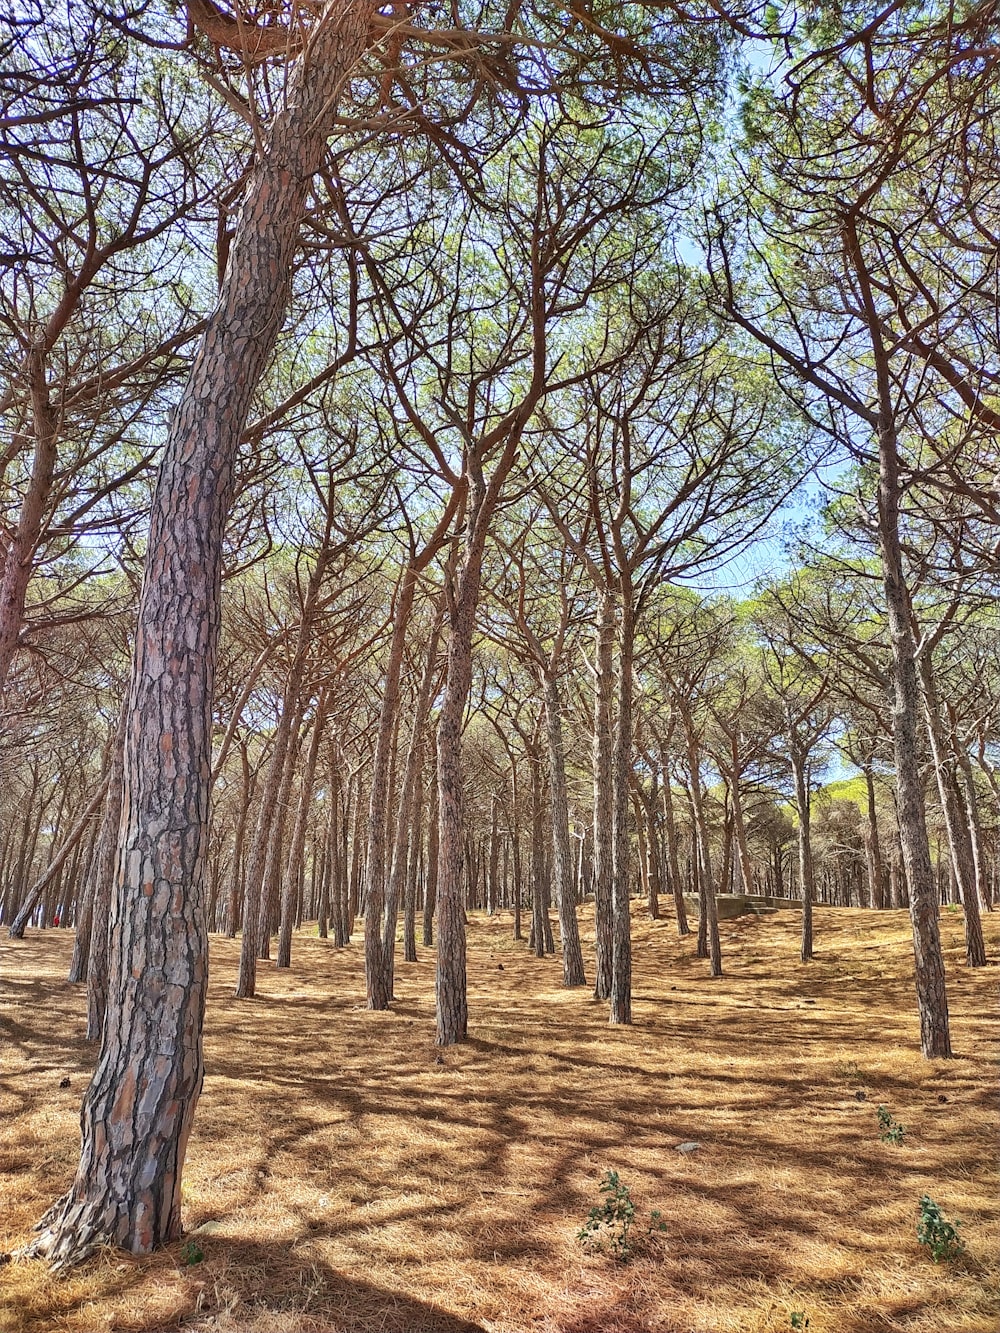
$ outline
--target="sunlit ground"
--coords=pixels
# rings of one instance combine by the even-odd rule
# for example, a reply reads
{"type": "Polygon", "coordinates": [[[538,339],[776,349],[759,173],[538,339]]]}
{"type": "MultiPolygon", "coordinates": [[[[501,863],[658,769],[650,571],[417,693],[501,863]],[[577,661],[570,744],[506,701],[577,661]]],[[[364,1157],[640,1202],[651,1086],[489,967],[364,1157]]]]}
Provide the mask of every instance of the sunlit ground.
{"type": "MultiPolygon", "coordinates": [[[[928,1063],[919,1056],[906,914],[818,909],[815,962],[799,963],[796,912],[723,923],[726,977],[715,982],[670,921],[648,922],[635,907],[635,1026],[612,1030],[589,991],[563,991],[559,959],[537,960],[512,939],[509,917],[473,918],[470,928],[471,1041],[440,1053],[433,1045],[433,954],[397,967],[397,1003],[389,1014],[364,1011],[360,935],[347,951],[306,935],[296,938],[290,973],[262,964],[256,1001],[232,999],[238,944],[214,938],[207,1029],[207,1077],[184,1178],[186,1241],[143,1261],[108,1252],[60,1279],[36,1262],[0,1267],[0,1328],[20,1332],[189,1329],[255,1333],[495,1330],[499,1333],[773,1333],[809,1323],[809,1333],[996,1333],[1000,1326],[996,967],[966,969],[959,914],[944,912],[955,1060],[928,1063]],[[606,1170],[616,1170],[639,1210],[631,1262],[583,1251],[577,1237],[606,1170]],[[917,1201],[926,1193],[963,1226],[964,1256],[936,1266],[916,1241],[917,1201]],[[902,1146],[879,1141],[875,1112],[880,1103],[906,1128],[902,1146]],[[645,1235],[651,1210],[662,1212],[667,1232],[645,1235]]],[[[0,1250],[15,1250],[75,1170],[78,1109],[94,1053],[84,1042],[84,990],[64,982],[72,944],[67,931],[48,931],[2,947],[3,1061],[0,1250]]],[[[991,963],[1000,958],[1000,919],[986,918],[991,963]]]]}

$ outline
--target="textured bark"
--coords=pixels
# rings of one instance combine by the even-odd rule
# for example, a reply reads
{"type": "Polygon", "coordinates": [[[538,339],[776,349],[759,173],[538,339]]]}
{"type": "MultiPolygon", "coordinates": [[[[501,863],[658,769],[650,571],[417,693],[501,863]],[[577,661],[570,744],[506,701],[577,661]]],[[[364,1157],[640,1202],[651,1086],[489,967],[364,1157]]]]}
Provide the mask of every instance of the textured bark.
{"type": "Polygon", "coordinates": [[[421,754],[428,722],[434,684],[438,674],[438,654],[445,599],[442,590],[426,649],[422,674],[415,704],[395,827],[391,864],[382,925],[381,954],[382,983],[388,1000],[392,998],[395,944],[398,909],[404,894],[410,867],[408,852],[414,838],[413,824],[421,773],[421,754]]]}
{"type": "Polygon", "coordinates": [[[531,777],[531,863],[532,915],[528,946],[540,960],[545,957],[545,929],[546,911],[544,884],[545,875],[544,854],[542,788],[540,758],[532,740],[528,755],[531,777]]]}
{"type": "Polygon", "coordinates": [[[34,448],[31,472],[19,514],[18,525],[6,549],[0,593],[0,696],[2,696],[14,657],[23,621],[25,598],[51,492],[57,458],[58,416],[51,402],[46,377],[45,355],[42,349],[34,349],[27,358],[27,376],[31,395],[34,448]]]}
{"type": "Polygon", "coordinates": [[[25,897],[14,920],[10,925],[8,933],[11,939],[23,939],[26,925],[42,896],[59,874],[64,864],[76,847],[98,809],[103,804],[110,782],[110,771],[99,785],[76,823],[72,828],[48,867],[25,897]]]}
{"type": "MultiPolygon", "coordinates": [[[[468,1020],[466,958],[466,923],[463,893],[462,723],[471,685],[472,643],[481,582],[482,562],[488,530],[504,483],[514,461],[518,439],[538,395],[527,397],[511,425],[489,484],[482,474],[482,455],[470,450],[465,542],[460,566],[454,579],[450,606],[450,633],[445,686],[438,727],[439,822],[439,867],[437,893],[438,954],[436,976],[437,1045],[445,1046],[466,1040],[468,1020]]],[[[536,347],[536,358],[541,360],[542,350],[536,347]]]]}
{"type": "Polygon", "coordinates": [[[439,859],[439,803],[436,742],[432,736],[431,741],[431,801],[428,822],[428,841],[426,874],[424,890],[423,925],[422,943],[427,947],[432,947],[434,943],[434,921],[436,906],[439,859]]]}
{"type": "Polygon", "coordinates": [[[81,1162],[70,1191],[46,1216],[31,1252],[59,1263],[77,1260],[104,1242],[142,1253],[181,1234],[180,1174],[203,1075],[202,1026],[207,979],[207,942],[203,886],[211,775],[212,700],[217,647],[224,524],[232,493],[233,466],[255,388],[270,356],[287,301],[289,274],[309,181],[321,162],[342,84],[367,43],[372,4],[340,5],[314,27],[308,54],[292,72],[263,157],[252,172],[220,294],[167,437],[153,504],[127,714],[122,831],[110,925],[108,1012],[94,1076],[83,1102],[81,1162]]]}
{"type": "Polygon", "coordinates": [[[594,838],[593,883],[595,923],[595,999],[610,999],[613,967],[613,829],[614,825],[612,704],[614,679],[613,662],[615,627],[615,609],[613,597],[605,594],[601,599],[597,626],[595,662],[596,673],[593,750],[594,802],[594,838]]]}
{"type": "Polygon", "coordinates": [[[871,906],[874,909],[882,909],[885,905],[885,875],[877,817],[873,774],[870,763],[863,769],[866,783],[868,828],[865,843],[868,866],[871,906]]]}
{"type": "Polygon", "coordinates": [[[978,878],[967,816],[961,799],[941,718],[940,707],[933,670],[928,653],[922,653],[918,659],[918,671],[923,700],[925,724],[930,745],[941,807],[943,812],[952,873],[964,911],[967,965],[974,967],[984,967],[987,961],[979,905],[978,878]]]}
{"type": "Polygon", "coordinates": [[[752,894],[754,890],[753,870],[747,840],[746,826],[740,784],[740,767],[737,737],[735,733],[730,737],[731,769],[731,779],[729,786],[734,834],[736,843],[742,888],[745,894],[752,894]]]}
{"type": "Polygon", "coordinates": [[[618,703],[612,764],[613,813],[612,966],[612,982],[610,1000],[610,1023],[615,1024],[631,1024],[631,1006],[632,955],[631,950],[629,805],[633,758],[633,722],[632,718],[634,627],[630,588],[623,598],[619,645],[618,703]]]}
{"type": "Polygon", "coordinates": [[[876,424],[879,464],[877,500],[878,543],[891,646],[891,718],[897,781],[897,818],[909,902],[914,948],[916,989],[922,1054],[927,1058],[950,1057],[951,1050],[944,964],[940,938],[938,904],[927,835],[924,791],[920,771],[918,740],[920,706],[911,602],[906,581],[899,534],[900,472],[895,416],[895,396],[875,298],[853,215],[844,218],[845,253],[857,279],[863,312],[868,325],[877,386],[878,407],[876,424]]]}
{"type": "Polygon", "coordinates": [[[289,770],[289,749],[299,724],[299,692],[301,688],[301,666],[297,673],[293,670],[286,685],[282,707],[261,792],[256,827],[245,876],[240,959],[235,994],[236,998],[250,998],[255,995],[257,962],[266,933],[269,872],[274,869],[273,836],[281,805],[282,788],[289,770]]]}
{"type": "Polygon", "coordinates": [[[706,954],[710,960],[711,977],[722,976],[721,944],[718,923],[718,916],[708,831],[700,779],[700,757],[696,736],[690,719],[684,718],[688,742],[688,761],[690,772],[692,813],[694,824],[695,855],[693,859],[699,892],[700,911],[699,936],[704,932],[706,954]]]}
{"type": "Polygon", "coordinates": [[[671,766],[666,746],[661,746],[662,792],[667,852],[671,889],[673,895],[678,935],[684,937],[690,933],[683,895],[683,882],[681,877],[678,850],[678,842],[674,815],[671,782],[671,766]]]}
{"type": "Polygon", "coordinates": [[[813,956],[813,905],[815,898],[815,877],[811,838],[811,815],[805,757],[793,748],[791,752],[791,758],[796,805],[799,822],[798,843],[800,892],[802,903],[802,915],[800,957],[803,962],[811,960],[813,956]]]}
{"type": "Polygon", "coordinates": [[[570,838],[569,811],[562,723],[562,707],[557,678],[551,673],[543,676],[543,689],[549,769],[551,813],[553,838],[553,875],[559,923],[563,966],[563,983],[567,988],[586,984],[573,884],[573,867],[570,838]]]}
{"type": "Polygon", "coordinates": [[[400,582],[393,619],[393,629],[383,688],[379,725],[373,762],[368,822],[365,882],[365,922],[364,929],[367,1008],[374,1010],[386,1010],[392,998],[392,976],[383,938],[387,881],[387,838],[390,773],[394,738],[398,727],[400,682],[405,643],[417,584],[417,568],[411,564],[404,571],[400,582]]]}
{"type": "Polygon", "coordinates": [[[281,910],[276,967],[289,967],[291,962],[291,942],[297,893],[318,756],[327,714],[327,696],[324,692],[318,701],[306,763],[302,777],[297,812],[282,884],[281,910]]]}

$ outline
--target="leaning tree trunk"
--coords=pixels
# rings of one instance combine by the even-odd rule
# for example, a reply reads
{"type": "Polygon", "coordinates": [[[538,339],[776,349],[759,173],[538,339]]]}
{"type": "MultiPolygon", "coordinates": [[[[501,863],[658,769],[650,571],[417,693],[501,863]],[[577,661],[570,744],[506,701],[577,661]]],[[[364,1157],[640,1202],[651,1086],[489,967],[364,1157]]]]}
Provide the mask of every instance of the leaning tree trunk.
{"type": "Polygon", "coordinates": [[[542,676],[549,764],[551,814],[553,833],[553,873],[563,961],[563,983],[567,988],[586,984],[575,899],[569,823],[569,810],[562,725],[562,708],[557,678],[552,673],[542,676]]]}
{"type": "Polygon", "coordinates": [[[208,960],[203,885],[211,774],[212,704],[218,633],[224,524],[232,496],[234,465],[253,394],[271,354],[288,299],[289,275],[309,183],[322,160],[342,85],[367,45],[374,3],[350,3],[332,8],[315,25],[304,57],[292,71],[263,156],[251,174],[221,290],[169,431],[153,502],[130,690],[125,751],[122,832],[110,928],[108,1010],[94,1076],[83,1103],[81,1161],[70,1191],[48,1213],[29,1252],[65,1265],[107,1242],[141,1254],[180,1235],[183,1160],[203,1077],[202,1031],[208,960]]]}
{"type": "Polygon", "coordinates": [[[11,939],[22,939],[27,923],[43,894],[55,880],[69,856],[74,850],[82,837],[95,813],[104,801],[110,782],[110,770],[95,791],[80,817],[72,828],[52,861],[25,897],[14,920],[9,928],[8,934],[11,939]]]}
{"type": "Polygon", "coordinates": [[[922,1054],[927,1058],[951,1057],[951,1050],[944,964],[940,938],[939,909],[927,834],[924,790],[921,776],[918,741],[920,707],[911,605],[902,556],[899,528],[901,480],[894,412],[894,391],[875,298],[853,216],[844,219],[844,249],[858,279],[861,301],[869,328],[878,396],[876,430],[879,459],[877,506],[879,554],[891,644],[890,676],[892,729],[897,779],[897,816],[908,891],[915,960],[915,979],[922,1054]]]}

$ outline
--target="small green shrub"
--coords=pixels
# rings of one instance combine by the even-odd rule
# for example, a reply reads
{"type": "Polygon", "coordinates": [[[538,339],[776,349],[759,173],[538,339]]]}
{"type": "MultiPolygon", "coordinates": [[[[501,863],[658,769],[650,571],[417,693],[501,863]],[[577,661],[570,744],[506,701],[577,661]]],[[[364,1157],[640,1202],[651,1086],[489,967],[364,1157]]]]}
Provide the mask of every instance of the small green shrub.
{"type": "MultiPolygon", "coordinates": [[[[631,1233],[637,1219],[637,1211],[628,1186],[622,1183],[617,1172],[608,1170],[601,1178],[599,1190],[604,1200],[591,1209],[583,1226],[577,1235],[577,1239],[587,1250],[608,1250],[617,1261],[625,1262],[635,1254],[635,1244],[631,1233]]],[[[667,1228],[660,1211],[652,1211],[646,1231],[647,1235],[657,1232],[665,1232],[667,1228]]]]}
{"type": "Polygon", "coordinates": [[[902,1145],[906,1131],[904,1126],[893,1118],[886,1106],[880,1104],[876,1112],[880,1139],[891,1143],[896,1146],[902,1145]]]}
{"type": "Polygon", "coordinates": [[[804,1312],[794,1311],[791,1314],[791,1330],[800,1330],[806,1333],[810,1327],[810,1321],[804,1312]]]}
{"type": "Polygon", "coordinates": [[[180,1258],[182,1263],[189,1266],[195,1265],[202,1262],[204,1258],[204,1253],[197,1241],[193,1239],[188,1239],[182,1245],[180,1251],[180,1258]]]}
{"type": "Polygon", "coordinates": [[[946,1219],[941,1209],[927,1194],[920,1198],[919,1207],[920,1217],[916,1232],[919,1243],[928,1247],[934,1262],[954,1259],[964,1252],[965,1246],[959,1234],[961,1223],[957,1221],[953,1223],[946,1219]]]}

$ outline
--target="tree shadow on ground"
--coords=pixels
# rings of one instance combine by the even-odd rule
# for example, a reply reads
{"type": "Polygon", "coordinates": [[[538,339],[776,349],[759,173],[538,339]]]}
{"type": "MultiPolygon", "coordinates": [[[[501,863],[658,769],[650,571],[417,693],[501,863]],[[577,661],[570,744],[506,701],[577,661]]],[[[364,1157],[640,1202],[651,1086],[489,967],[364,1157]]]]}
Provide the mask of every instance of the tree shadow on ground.
{"type": "MultiPolygon", "coordinates": [[[[365,1277],[336,1270],[309,1242],[264,1244],[196,1231],[183,1240],[148,1258],[137,1258],[109,1249],[88,1262],[97,1269],[104,1301],[121,1299],[112,1327],[115,1333],[372,1333],[486,1333],[482,1326],[449,1311],[444,1305],[383,1286],[365,1277]]],[[[27,1333],[44,1333],[69,1321],[78,1328],[92,1296],[83,1285],[55,1277],[39,1262],[37,1298],[29,1309],[11,1310],[0,1300],[0,1328],[27,1333]]],[[[71,1277],[86,1277],[87,1264],[71,1272],[71,1277]]]]}

